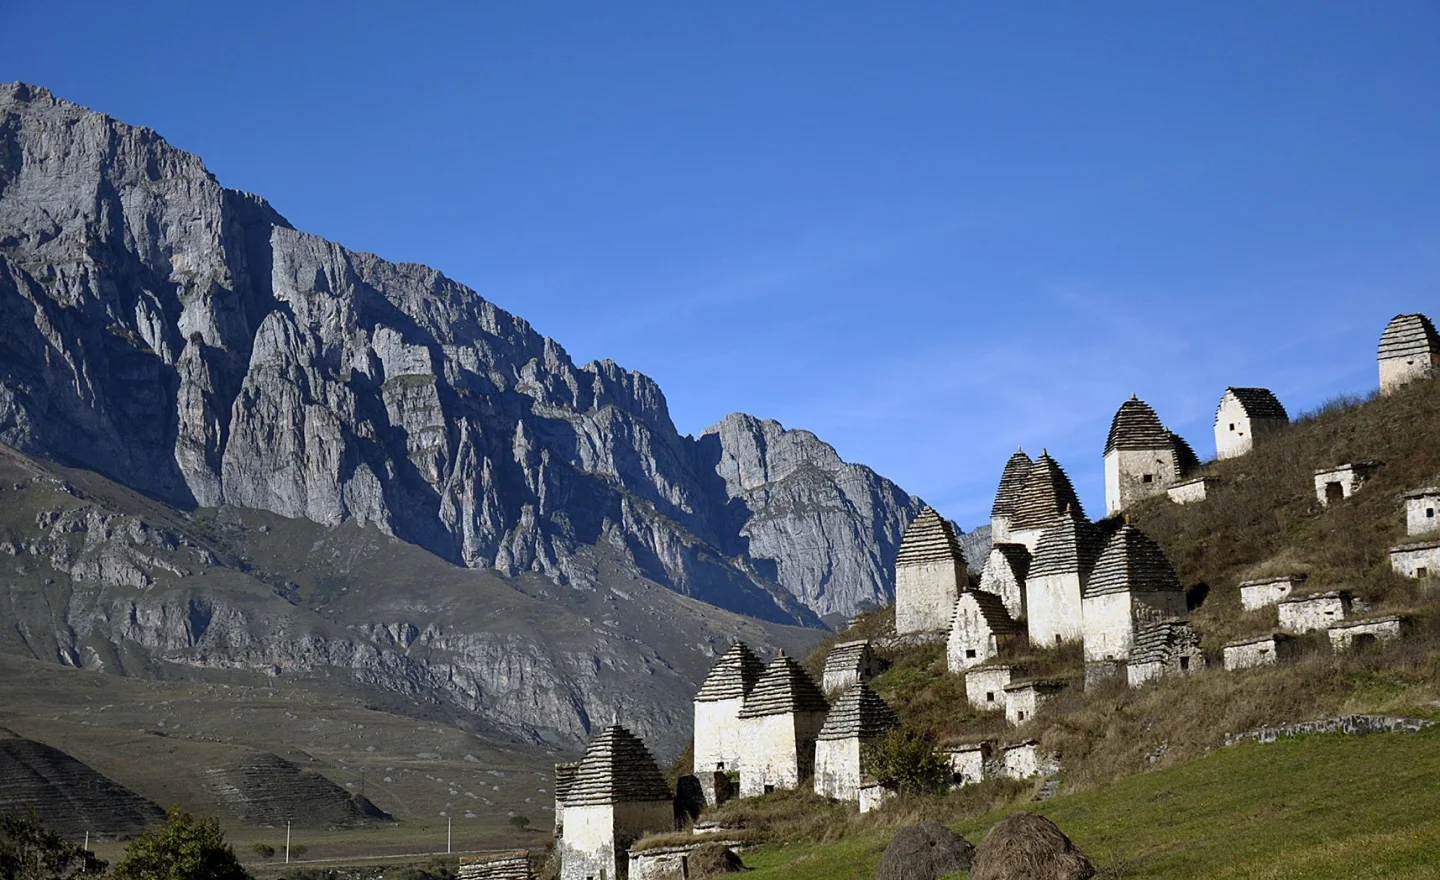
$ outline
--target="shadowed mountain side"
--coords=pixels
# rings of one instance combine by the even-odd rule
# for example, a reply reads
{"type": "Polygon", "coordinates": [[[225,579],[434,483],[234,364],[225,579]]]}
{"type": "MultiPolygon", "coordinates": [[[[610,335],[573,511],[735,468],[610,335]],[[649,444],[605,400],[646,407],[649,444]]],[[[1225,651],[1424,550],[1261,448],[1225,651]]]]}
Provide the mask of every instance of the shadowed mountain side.
{"type": "Polygon", "coordinates": [[[73,835],[89,832],[114,835],[134,834],[163,817],[163,811],[156,805],[63,752],[44,744],[20,737],[9,730],[0,727],[0,809],[34,809],[41,824],[62,834],[73,835]]]}

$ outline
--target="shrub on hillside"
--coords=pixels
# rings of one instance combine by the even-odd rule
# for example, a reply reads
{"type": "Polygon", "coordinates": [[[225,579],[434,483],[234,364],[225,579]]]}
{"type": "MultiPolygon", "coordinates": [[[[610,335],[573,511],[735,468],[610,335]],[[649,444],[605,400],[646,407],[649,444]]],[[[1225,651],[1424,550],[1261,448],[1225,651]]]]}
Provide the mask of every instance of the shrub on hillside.
{"type": "Polygon", "coordinates": [[[23,813],[15,812],[0,814],[0,878],[19,880],[63,880],[74,877],[103,874],[108,864],[79,846],[65,840],[40,824],[34,810],[23,813]]]}
{"type": "Polygon", "coordinates": [[[249,876],[236,857],[233,847],[225,842],[223,834],[215,817],[196,818],[176,805],[169,808],[167,821],[161,826],[148,830],[128,845],[113,874],[114,880],[248,880],[249,876]]]}
{"type": "Polygon", "coordinates": [[[948,761],[936,752],[929,741],[912,731],[901,728],[892,730],[877,742],[866,747],[867,765],[870,774],[875,780],[904,794],[940,793],[947,785],[951,776],[948,761]]]}

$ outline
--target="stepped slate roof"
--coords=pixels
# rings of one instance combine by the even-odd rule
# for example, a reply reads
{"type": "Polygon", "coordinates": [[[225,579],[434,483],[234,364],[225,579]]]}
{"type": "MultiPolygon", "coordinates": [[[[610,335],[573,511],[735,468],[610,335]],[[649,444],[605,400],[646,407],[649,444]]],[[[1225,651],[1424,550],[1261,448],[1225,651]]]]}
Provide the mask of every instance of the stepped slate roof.
{"type": "Polygon", "coordinates": [[[1000,553],[1018,581],[1022,583],[1026,577],[1032,562],[1032,556],[1025,544],[1002,542],[993,545],[991,554],[1000,553]]]}
{"type": "MultiPolygon", "coordinates": [[[[1263,388],[1229,387],[1226,391],[1226,396],[1233,396],[1241,406],[1242,410],[1252,419],[1272,419],[1288,421],[1288,414],[1283,406],[1271,391],[1263,388]]],[[[1217,421],[1219,417],[1220,407],[1217,405],[1217,421]]],[[[1224,404],[1223,396],[1220,406],[1224,404]]]]}
{"type": "Polygon", "coordinates": [[[456,874],[457,880],[532,880],[533,875],[530,863],[530,854],[528,850],[515,851],[460,857],[456,874]]]}
{"type": "Polygon", "coordinates": [[[900,725],[898,715],[874,690],[862,682],[853,685],[845,690],[829,713],[818,736],[818,740],[837,740],[854,738],[867,739],[872,738],[900,725]]]}
{"type": "Polygon", "coordinates": [[[672,795],[660,769],[642,741],[627,729],[617,724],[605,728],[592,740],[580,762],[564,801],[566,806],[606,805],[620,803],[671,801],[672,795]]]}
{"type": "Polygon", "coordinates": [[[711,669],[694,699],[698,702],[711,702],[743,697],[754,687],[764,670],[764,665],[744,643],[737,640],[721,657],[711,669]]]}
{"type": "Polygon", "coordinates": [[[1127,522],[1110,538],[1096,563],[1085,589],[1085,596],[1124,591],[1139,592],[1183,591],[1183,587],[1164,552],[1155,541],[1127,522]]]}
{"type": "Polygon", "coordinates": [[[1174,432],[1170,432],[1171,444],[1175,452],[1178,472],[1178,476],[1184,476],[1200,468],[1200,461],[1193,449],[1184,438],[1174,432]]]}
{"type": "Polygon", "coordinates": [[[1036,550],[1028,571],[1027,578],[1061,574],[1088,574],[1094,567],[1104,548],[1104,540],[1098,528],[1092,524],[1072,508],[1063,513],[1053,526],[1041,533],[1036,550]]]}
{"type": "Polygon", "coordinates": [[[797,662],[781,653],[769,664],[758,682],[747,696],[739,714],[741,719],[804,712],[828,712],[829,704],[821,690],[797,662]]]}
{"type": "Polygon", "coordinates": [[[991,516],[1009,516],[1014,514],[1019,497],[1023,489],[1028,475],[1034,463],[1022,450],[1018,450],[1008,460],[1003,470],[992,508],[991,516]]]}
{"type": "Polygon", "coordinates": [[[896,565],[906,565],[942,561],[955,561],[963,567],[965,563],[963,551],[951,524],[927,505],[906,528],[897,554],[896,565]]]}
{"type": "Polygon", "coordinates": [[[824,666],[823,676],[827,676],[834,672],[856,671],[868,662],[872,653],[871,645],[868,640],[856,640],[835,645],[827,656],[824,666]]]}
{"type": "Polygon", "coordinates": [[[1379,342],[1378,355],[1379,359],[1405,358],[1419,355],[1440,354],[1440,338],[1429,318],[1422,314],[1399,314],[1389,322],[1379,342]]]}
{"type": "Polygon", "coordinates": [[[558,763],[554,764],[554,792],[556,799],[563,802],[567,796],[573,784],[580,765],[578,762],[558,763]]]}
{"type": "Polygon", "coordinates": [[[1011,618],[1000,596],[979,590],[966,590],[961,593],[956,606],[955,618],[958,618],[960,605],[968,598],[974,602],[992,633],[1000,634],[1025,632],[1025,628],[1011,618]]]}
{"type": "Polygon", "coordinates": [[[1199,649],[1199,636],[1187,621],[1163,621],[1144,624],[1137,628],[1130,656],[1130,663],[1164,663],[1180,649],[1187,647],[1199,649]]]}
{"type": "Polygon", "coordinates": [[[1012,531],[1047,527],[1055,518],[1069,507],[1083,515],[1083,509],[1071,482],[1059,464],[1042,449],[1042,454],[1034,463],[1026,479],[1025,486],[1019,496],[1011,522],[1012,531]]]}
{"type": "Polygon", "coordinates": [[[1171,434],[1150,406],[1133,395],[1117,411],[1113,419],[1104,450],[1106,454],[1115,449],[1169,449],[1171,445],[1171,434]]]}

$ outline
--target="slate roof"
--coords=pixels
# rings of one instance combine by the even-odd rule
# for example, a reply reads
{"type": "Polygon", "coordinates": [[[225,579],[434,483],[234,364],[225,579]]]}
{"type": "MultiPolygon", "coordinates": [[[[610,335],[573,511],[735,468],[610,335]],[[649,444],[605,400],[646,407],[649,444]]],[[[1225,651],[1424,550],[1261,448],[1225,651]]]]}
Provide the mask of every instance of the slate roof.
{"type": "Polygon", "coordinates": [[[1304,573],[1296,573],[1298,574],[1283,575],[1251,580],[1243,581],[1239,583],[1239,588],[1264,585],[1283,582],[1291,582],[1297,585],[1302,585],[1306,582],[1308,575],[1304,573]]]}
{"type": "Polygon", "coordinates": [[[764,671],[764,665],[744,643],[737,640],[721,657],[711,669],[694,699],[698,702],[720,701],[745,696],[755,685],[764,671]]]}
{"type": "Polygon", "coordinates": [[[993,544],[991,553],[992,557],[997,552],[1001,555],[1018,582],[1022,584],[1027,576],[1032,560],[1031,552],[1024,544],[1004,542],[993,544]]]}
{"type": "Polygon", "coordinates": [[[564,801],[573,785],[580,763],[580,762],[557,763],[554,766],[554,793],[557,800],[564,801]]]}
{"type": "Polygon", "coordinates": [[[1187,621],[1164,621],[1144,624],[1137,628],[1130,656],[1130,663],[1164,663],[1180,649],[1188,646],[1199,650],[1199,636],[1187,621]]]}
{"type": "MultiPolygon", "coordinates": [[[[1228,387],[1225,396],[1232,396],[1238,401],[1246,415],[1252,419],[1274,419],[1288,421],[1288,414],[1280,402],[1270,390],[1262,388],[1238,387],[1228,387]]],[[[1219,418],[1220,407],[1217,407],[1217,422],[1219,418]]],[[[1223,396],[1220,406],[1224,404],[1223,396]]]]}
{"type": "Polygon", "coordinates": [[[951,524],[927,505],[906,528],[897,554],[896,565],[904,565],[953,560],[963,567],[965,563],[963,551],[951,524]]]}
{"type": "Polygon", "coordinates": [[[1053,526],[1041,533],[1027,576],[1031,578],[1061,574],[1088,574],[1094,567],[1104,548],[1104,541],[1098,528],[1072,509],[1063,513],[1053,526]]]}
{"type": "Polygon", "coordinates": [[[1182,586],[1171,564],[1158,544],[1138,529],[1126,523],[1109,539],[1094,568],[1084,590],[1086,596],[1125,591],[1140,592],[1184,591],[1182,586]]]}
{"type": "Polygon", "coordinates": [[[602,805],[620,803],[671,801],[672,795],[660,769],[643,742],[627,729],[617,724],[605,728],[590,742],[564,800],[565,806],[602,805]]]}
{"type": "Polygon", "coordinates": [[[781,653],[767,667],[759,681],[747,696],[739,714],[740,719],[786,714],[794,712],[827,712],[830,706],[821,690],[795,660],[781,653]]]}
{"type": "Polygon", "coordinates": [[[1403,358],[1440,353],[1440,338],[1429,318],[1422,314],[1399,314],[1390,321],[1381,337],[1378,348],[1378,357],[1382,359],[1403,358]]]}
{"type": "Polygon", "coordinates": [[[1171,433],[1163,424],[1153,408],[1133,395],[1123,403],[1114,415],[1104,451],[1107,455],[1113,449],[1131,449],[1146,450],[1171,448],[1171,433]]]}
{"type": "Polygon", "coordinates": [[[872,653],[871,643],[867,640],[856,640],[835,645],[827,656],[824,666],[823,676],[828,676],[833,672],[848,672],[857,670],[864,666],[872,653]]]}
{"type": "Polygon", "coordinates": [[[1287,641],[1290,637],[1283,633],[1272,633],[1261,635],[1248,637],[1235,640],[1228,642],[1224,645],[1225,648],[1238,647],[1255,644],[1263,642],[1278,642],[1287,641]]]}
{"type": "Polygon", "coordinates": [[[874,690],[862,682],[847,688],[830,711],[817,738],[821,740],[837,740],[854,738],[867,739],[872,738],[900,725],[898,715],[874,690]]]}
{"type": "Polygon", "coordinates": [[[1011,530],[1045,528],[1068,507],[1083,515],[1083,508],[1070,480],[1058,463],[1044,450],[1034,464],[1026,478],[1025,486],[1019,496],[1011,522],[1011,530]]]}
{"type": "Polygon", "coordinates": [[[1019,497],[1024,488],[1027,477],[1034,463],[1023,450],[1018,450],[1008,460],[1003,470],[992,508],[991,516],[1010,516],[1014,514],[1019,497]]]}
{"type": "Polygon", "coordinates": [[[1178,475],[1182,477],[1199,469],[1200,461],[1193,449],[1184,438],[1174,432],[1170,432],[1171,445],[1175,452],[1177,465],[1178,475]]]}
{"type": "Polygon", "coordinates": [[[954,629],[954,620],[958,618],[960,605],[968,598],[975,603],[982,617],[991,631],[996,634],[1019,633],[1025,632],[1025,628],[1011,618],[1001,598],[994,594],[978,590],[964,590],[957,601],[955,616],[952,619],[952,629],[954,629]]]}

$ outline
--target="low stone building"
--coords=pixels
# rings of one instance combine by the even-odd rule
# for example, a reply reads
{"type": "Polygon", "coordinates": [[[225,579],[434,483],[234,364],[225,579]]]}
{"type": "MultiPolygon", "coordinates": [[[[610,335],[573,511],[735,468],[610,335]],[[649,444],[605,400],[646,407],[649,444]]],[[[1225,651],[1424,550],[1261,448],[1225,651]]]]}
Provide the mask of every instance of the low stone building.
{"type": "Polygon", "coordinates": [[[531,853],[527,849],[460,857],[456,874],[457,880],[532,880],[534,875],[531,862],[531,853]]]}
{"type": "Polygon", "coordinates": [[[1409,382],[1432,378],[1440,367],[1440,338],[1428,317],[1419,313],[1397,315],[1389,322],[1382,335],[1378,349],[1379,382],[1382,395],[1391,394],[1409,382]]]}
{"type": "Polygon", "coordinates": [[[697,848],[714,843],[733,850],[740,846],[738,839],[702,839],[680,844],[657,846],[648,846],[642,850],[632,850],[630,854],[628,880],[683,880],[693,876],[689,862],[692,855],[697,848]]]}
{"type": "Polygon", "coordinates": [[[1206,500],[1210,492],[1219,482],[1219,478],[1211,476],[1201,476],[1185,480],[1174,485],[1167,489],[1167,495],[1172,502],[1179,504],[1197,503],[1206,500]]]}
{"type": "Polygon", "coordinates": [[[1253,448],[1254,443],[1283,429],[1289,422],[1288,413],[1272,392],[1263,388],[1243,388],[1229,387],[1218,405],[1214,428],[1218,459],[1227,459],[1246,454],[1253,448]]]}
{"type": "Polygon", "coordinates": [[[769,665],[746,699],[740,713],[743,749],[740,761],[740,796],[746,797],[758,796],[772,791],[794,789],[813,775],[816,741],[830,707],[821,690],[798,663],[781,652],[769,665]]]}
{"type": "Polygon", "coordinates": [[[1251,611],[1274,605],[1290,596],[1295,591],[1302,588],[1306,581],[1306,574],[1293,574],[1241,582],[1239,586],[1241,597],[1242,608],[1247,611],[1251,611]]]}
{"type": "Polygon", "coordinates": [[[1006,718],[1010,724],[1017,726],[1031,721],[1046,702],[1066,687],[1062,682],[1043,680],[1033,680],[1013,683],[1004,687],[1006,718]]]}
{"type": "Polygon", "coordinates": [[[965,590],[957,601],[947,644],[947,667],[950,672],[959,672],[982,663],[998,655],[1001,651],[1021,647],[1025,640],[1025,629],[1010,617],[1002,600],[996,595],[976,590],[965,590]]]}
{"type": "Polygon", "coordinates": [[[1427,541],[1403,544],[1390,549],[1388,554],[1394,571],[1405,577],[1420,579],[1433,578],[1440,575],[1440,541],[1427,541]]]}
{"type": "Polygon", "coordinates": [[[1137,630],[1143,625],[1182,618],[1188,613],[1185,592],[1171,564],[1158,544],[1134,526],[1125,523],[1107,542],[1086,584],[1083,602],[1084,655],[1087,666],[1087,684],[1098,676],[1089,673],[1090,668],[1107,672],[1130,660],[1137,630]]]}
{"type": "Polygon", "coordinates": [[[1116,412],[1107,439],[1104,454],[1107,517],[1123,511],[1136,501],[1159,494],[1187,477],[1199,467],[1198,458],[1188,444],[1178,435],[1166,428],[1149,405],[1132,395],[1116,412]]]}
{"type": "Polygon", "coordinates": [[[747,645],[737,641],[723,654],[710,671],[694,699],[693,766],[707,804],[714,805],[722,801],[730,786],[727,774],[738,770],[740,758],[745,746],[741,733],[740,711],[746,697],[757,683],[765,667],[747,645]]]}
{"type": "Polygon", "coordinates": [[[815,760],[814,789],[816,794],[841,800],[859,802],[861,783],[868,774],[865,751],[900,724],[899,718],[890,706],[865,683],[856,683],[844,692],[830,711],[817,739],[815,760]]]}
{"type": "Polygon", "coordinates": [[[554,779],[553,783],[555,803],[554,816],[555,829],[554,833],[556,838],[563,836],[563,820],[564,800],[573,782],[580,762],[557,763],[554,766],[554,779]]]}
{"type": "Polygon", "coordinates": [[[1295,642],[1283,633],[1274,633],[1233,641],[1223,647],[1223,667],[1228,671],[1275,665],[1292,657],[1295,651],[1295,642]]]}
{"type": "Polygon", "coordinates": [[[1333,650],[1341,652],[1350,650],[1354,648],[1400,638],[1409,627],[1409,620],[1403,616],[1392,615],[1380,617],[1350,620],[1332,625],[1327,632],[1333,650]]]}
{"type": "Polygon", "coordinates": [[[1346,462],[1332,468],[1315,470],[1314,482],[1317,499],[1323,507],[1350,497],[1378,472],[1383,465],[1380,461],[1346,462]]]}
{"type": "Polygon", "coordinates": [[[1043,532],[1051,527],[1065,511],[1071,510],[1083,518],[1084,512],[1071,482],[1061,466],[1042,449],[1042,454],[1033,464],[1026,476],[1025,484],[1017,498],[1009,529],[1009,542],[1023,544],[1033,554],[1043,532]]]}
{"type": "Polygon", "coordinates": [[[1205,668],[1206,662],[1202,652],[1200,636],[1187,621],[1162,621],[1140,625],[1137,629],[1127,668],[1127,679],[1129,686],[1136,687],[1146,682],[1169,676],[1188,675],[1205,668]]]}
{"type": "Polygon", "coordinates": [[[1042,764],[1038,741],[1028,740],[1004,746],[999,757],[999,775],[1012,779],[1021,780],[1033,778],[1041,772],[1042,764]]]}
{"type": "Polygon", "coordinates": [[[1022,620],[1026,617],[1025,584],[1032,556],[1025,545],[1016,543],[997,543],[992,548],[981,574],[978,590],[1000,596],[1011,618],[1022,620]]]}
{"type": "Polygon", "coordinates": [[[603,878],[624,878],[628,869],[628,848],[645,833],[670,831],[674,823],[672,794],[656,762],[639,738],[618,724],[603,729],[589,744],[564,801],[563,836],[558,842],[562,880],[599,880],[603,878]]]}
{"type": "Polygon", "coordinates": [[[832,697],[844,691],[855,683],[868,683],[883,671],[884,664],[874,652],[869,640],[856,640],[840,643],[834,646],[827,657],[822,674],[822,688],[828,697],[832,697]]]}
{"type": "Polygon", "coordinates": [[[1436,516],[1440,508],[1440,487],[1431,486],[1402,495],[1406,510],[1407,535],[1414,536],[1431,534],[1440,531],[1440,516],[1436,516]]]}
{"type": "Polygon", "coordinates": [[[906,529],[897,553],[895,592],[896,635],[933,634],[938,639],[948,632],[959,593],[968,585],[968,566],[953,527],[932,508],[925,507],[906,529]]]}
{"type": "Polygon", "coordinates": [[[1346,591],[1328,591],[1301,596],[1293,596],[1277,604],[1279,628],[1284,632],[1296,634],[1325,629],[1347,618],[1351,614],[1352,596],[1346,591]]]}
{"type": "Polygon", "coordinates": [[[939,750],[947,758],[951,772],[951,787],[956,788],[979,783],[986,778],[985,764],[992,759],[993,745],[988,741],[941,746],[939,750]]]}
{"type": "Polygon", "coordinates": [[[1024,668],[1017,666],[998,664],[987,664],[970,668],[965,671],[965,685],[967,700],[976,709],[984,710],[1005,711],[1005,687],[1024,674],[1024,668]]]}
{"type": "Polygon", "coordinates": [[[991,539],[993,544],[1010,542],[1011,524],[1020,496],[1034,462],[1022,450],[1018,449],[1007,462],[1003,470],[992,507],[991,520],[991,539]]]}
{"type": "Polygon", "coordinates": [[[1050,646],[1084,638],[1083,601],[1084,590],[1103,548],[1100,531],[1085,518],[1078,508],[1069,508],[1056,518],[1039,540],[1025,582],[1027,616],[1026,625],[1030,643],[1040,646],[1050,646]]]}
{"type": "Polygon", "coordinates": [[[863,814],[878,809],[898,794],[897,790],[893,787],[876,781],[868,781],[862,784],[859,794],[859,812],[863,814]]]}

